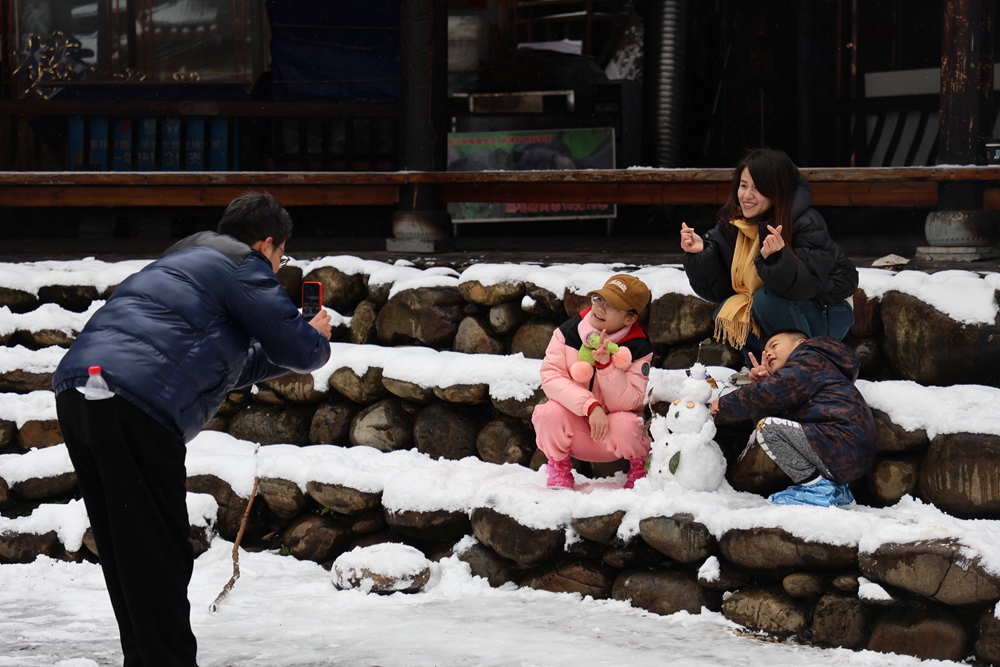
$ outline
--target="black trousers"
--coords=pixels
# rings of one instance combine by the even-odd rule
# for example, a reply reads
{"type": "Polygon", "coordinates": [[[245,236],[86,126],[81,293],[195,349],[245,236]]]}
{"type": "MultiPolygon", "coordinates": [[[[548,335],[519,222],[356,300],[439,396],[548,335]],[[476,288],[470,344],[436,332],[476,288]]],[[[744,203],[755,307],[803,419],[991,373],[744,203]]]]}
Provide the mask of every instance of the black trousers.
{"type": "Polygon", "coordinates": [[[193,569],[193,553],[186,504],[185,443],[152,418],[120,397],[90,401],[74,388],[60,393],[56,398],[58,418],[79,482],[120,633],[125,667],[193,667],[196,663],[196,640],[191,629],[187,589],[193,569]]]}

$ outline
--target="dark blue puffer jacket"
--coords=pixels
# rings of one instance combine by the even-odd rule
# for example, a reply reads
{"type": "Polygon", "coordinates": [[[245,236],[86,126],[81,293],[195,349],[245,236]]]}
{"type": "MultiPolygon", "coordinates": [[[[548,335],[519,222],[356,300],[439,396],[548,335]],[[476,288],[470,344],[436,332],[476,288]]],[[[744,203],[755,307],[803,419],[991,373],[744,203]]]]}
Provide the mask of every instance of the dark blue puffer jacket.
{"type": "Polygon", "coordinates": [[[185,239],[168,249],[163,257],[121,283],[104,306],[95,313],[62,360],[52,380],[55,393],[86,385],[89,366],[99,365],[110,389],[163,424],[186,443],[197,435],[221,405],[230,390],[282,375],[289,371],[308,372],[325,365],[331,352],[328,340],[306,322],[278,282],[268,259],[233,237],[203,231],[185,239]]]}
{"type": "Polygon", "coordinates": [[[838,484],[850,483],[864,476],[874,461],[877,446],[875,422],[868,405],[854,383],[859,367],[859,360],[852,348],[832,338],[819,336],[805,340],[792,351],[783,367],[772,375],[721,397],[718,403],[719,415],[730,421],[755,420],[771,416],[799,422],[808,441],[838,484]]]}

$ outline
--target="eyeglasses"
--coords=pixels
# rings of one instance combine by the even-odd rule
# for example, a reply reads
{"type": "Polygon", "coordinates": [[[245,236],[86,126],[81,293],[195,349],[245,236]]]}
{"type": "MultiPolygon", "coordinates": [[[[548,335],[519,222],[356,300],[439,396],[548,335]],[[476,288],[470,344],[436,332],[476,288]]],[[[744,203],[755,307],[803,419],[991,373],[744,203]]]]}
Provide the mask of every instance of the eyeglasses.
{"type": "Polygon", "coordinates": [[[608,314],[612,314],[620,311],[619,310],[608,305],[607,303],[600,295],[594,294],[591,298],[591,303],[593,307],[598,307],[604,311],[608,314]]]}

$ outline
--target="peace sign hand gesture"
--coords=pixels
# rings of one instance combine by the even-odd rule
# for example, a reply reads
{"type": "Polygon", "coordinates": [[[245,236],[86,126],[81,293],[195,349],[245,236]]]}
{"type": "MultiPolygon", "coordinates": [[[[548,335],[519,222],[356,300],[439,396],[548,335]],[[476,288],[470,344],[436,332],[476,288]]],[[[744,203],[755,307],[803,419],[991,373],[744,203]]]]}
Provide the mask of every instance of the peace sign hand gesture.
{"type": "Polygon", "coordinates": [[[606,335],[606,330],[602,330],[598,343],[598,345],[593,351],[592,355],[595,362],[603,366],[608,364],[610,361],[610,353],[608,349],[608,342],[605,337],[606,335]]]}
{"type": "Polygon", "coordinates": [[[765,258],[785,247],[785,242],[781,236],[782,226],[778,224],[777,229],[767,224],[767,229],[771,232],[764,240],[761,250],[761,255],[765,258]]]}
{"type": "Polygon", "coordinates": [[[749,373],[749,379],[754,382],[770,376],[770,374],[765,365],[757,361],[752,352],[748,353],[749,358],[753,365],[749,373]]]}

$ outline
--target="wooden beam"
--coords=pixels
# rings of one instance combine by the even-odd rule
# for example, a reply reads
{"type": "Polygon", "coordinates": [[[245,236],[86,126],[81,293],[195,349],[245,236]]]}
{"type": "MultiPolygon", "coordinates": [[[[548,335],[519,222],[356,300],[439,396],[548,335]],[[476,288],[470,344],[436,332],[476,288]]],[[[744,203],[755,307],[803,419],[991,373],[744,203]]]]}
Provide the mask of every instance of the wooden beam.
{"type": "MultiPolygon", "coordinates": [[[[469,172],[410,172],[406,174],[409,183],[419,183],[604,183],[731,183],[732,169],[645,169],[631,168],[625,170],[545,171],[517,172],[513,171],[469,172]]],[[[883,182],[1000,181],[1000,166],[974,166],[855,168],[805,168],[800,170],[801,175],[814,186],[818,182],[878,183],[883,182]]]]}
{"type": "Polygon", "coordinates": [[[992,211],[996,211],[1000,210],[1000,188],[985,188],[983,191],[983,210],[992,211]]]}
{"type": "MultiPolygon", "coordinates": [[[[566,202],[662,205],[695,204],[721,205],[729,196],[730,184],[678,183],[669,184],[529,183],[510,184],[506,183],[479,184],[469,183],[442,184],[442,199],[446,202],[522,202],[555,203],[566,202]]],[[[825,206],[886,206],[931,207],[937,203],[938,184],[933,182],[860,184],[831,182],[814,184],[814,205],[825,206]]]]}
{"type": "MultiPolygon", "coordinates": [[[[222,185],[167,185],[120,187],[97,185],[84,188],[74,185],[22,186],[0,185],[0,206],[15,207],[173,207],[226,206],[235,198],[249,190],[244,186],[222,185]]],[[[287,206],[381,205],[390,206],[398,202],[399,186],[349,186],[319,187],[284,185],[271,185],[265,189],[287,206]]]]}
{"type": "Polygon", "coordinates": [[[102,100],[89,100],[85,102],[31,99],[27,100],[0,100],[0,115],[57,116],[91,115],[130,116],[191,116],[276,117],[396,117],[401,112],[398,104],[378,103],[322,102],[190,101],[102,100]]]}
{"type": "Polygon", "coordinates": [[[892,207],[935,207],[938,201],[938,183],[934,182],[871,183],[865,184],[846,182],[819,182],[812,185],[814,197],[814,206],[869,206],[892,207]]]}
{"type": "MultiPolygon", "coordinates": [[[[272,172],[0,172],[0,206],[221,206],[237,195],[250,189],[270,191],[287,205],[393,205],[399,202],[401,189],[418,184],[440,185],[443,201],[653,204],[721,204],[729,194],[731,170],[633,170],[506,172],[272,172]]],[[[895,206],[928,207],[937,205],[939,184],[953,182],[977,182],[1000,189],[1000,167],[971,167],[876,169],[817,169],[803,170],[813,189],[816,206],[895,206]]]]}
{"type": "Polygon", "coordinates": [[[402,185],[408,182],[407,174],[398,172],[0,172],[0,185],[44,186],[58,185],[88,187],[107,186],[123,187],[140,186],[191,186],[195,185],[214,186],[232,185],[248,187],[269,187],[281,185],[311,186],[382,185],[402,185]]]}
{"type": "Polygon", "coordinates": [[[691,183],[661,183],[657,184],[627,183],[604,183],[579,182],[575,183],[492,183],[488,184],[462,183],[443,184],[441,194],[443,202],[472,202],[593,203],[640,204],[721,204],[728,198],[729,184],[691,183]]]}

